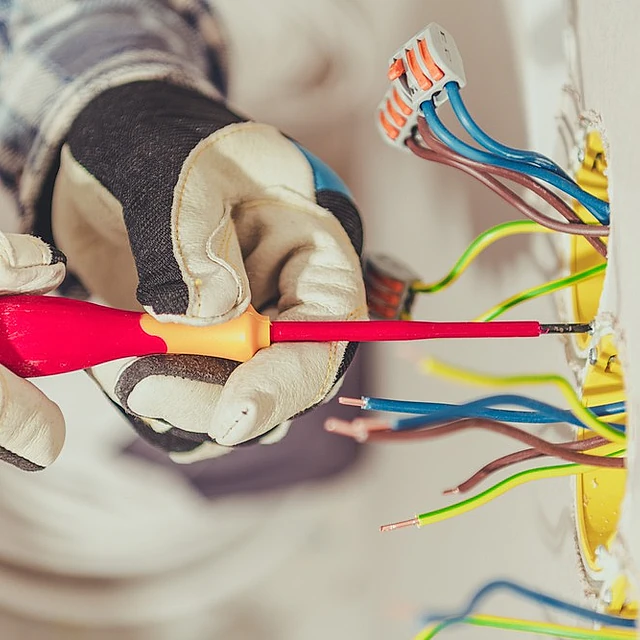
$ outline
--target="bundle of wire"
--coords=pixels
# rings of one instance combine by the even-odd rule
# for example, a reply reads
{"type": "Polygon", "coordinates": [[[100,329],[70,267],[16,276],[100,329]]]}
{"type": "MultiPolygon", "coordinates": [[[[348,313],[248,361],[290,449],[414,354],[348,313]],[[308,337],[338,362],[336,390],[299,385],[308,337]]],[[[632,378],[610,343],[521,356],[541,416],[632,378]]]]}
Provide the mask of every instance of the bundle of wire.
{"type": "Polygon", "coordinates": [[[583,640],[599,639],[604,640],[619,640],[635,638],[637,624],[635,620],[598,612],[581,606],[569,603],[559,598],[524,586],[509,580],[495,580],[480,588],[462,610],[454,613],[425,616],[423,622],[427,626],[413,640],[430,640],[446,628],[455,624],[464,624],[501,629],[515,630],[561,638],[571,638],[583,640]],[[577,617],[600,626],[598,630],[564,625],[474,614],[476,610],[485,598],[496,591],[507,591],[537,603],[577,617]]]}
{"type": "MultiPolygon", "coordinates": [[[[581,428],[586,428],[584,422],[575,416],[570,410],[562,409],[541,401],[517,394],[502,394],[487,397],[461,404],[394,400],[364,396],[359,399],[341,398],[340,403],[355,406],[368,411],[413,414],[419,415],[419,425],[425,425],[447,419],[477,417],[516,423],[539,424],[568,423],[581,428]],[[521,406],[523,411],[494,408],[498,406],[521,406]]],[[[597,417],[615,417],[626,412],[625,402],[615,402],[591,407],[588,410],[597,417]]],[[[415,419],[399,419],[390,423],[392,429],[397,430],[411,429],[415,419]]],[[[624,432],[624,427],[619,425],[612,426],[624,432]]]]}
{"type": "Polygon", "coordinates": [[[478,150],[455,137],[441,122],[432,103],[428,102],[422,104],[423,118],[418,118],[418,131],[406,141],[408,148],[419,157],[460,169],[480,181],[526,216],[551,230],[584,236],[602,256],[606,258],[606,246],[600,238],[609,235],[608,221],[609,217],[608,204],[583,191],[550,160],[540,155],[505,147],[485,134],[472,120],[462,102],[457,84],[449,83],[446,88],[453,108],[460,121],[479,144],[490,145],[494,154],[478,150]],[[542,199],[569,222],[564,223],[550,217],[528,204],[517,194],[493,176],[502,177],[523,186],[542,199]],[[592,225],[582,222],[568,204],[545,186],[536,181],[536,177],[542,179],[547,178],[557,187],[575,197],[587,207],[602,224],[592,225]],[[503,155],[498,155],[498,150],[503,150],[503,155]]]}
{"type": "Polygon", "coordinates": [[[572,209],[557,195],[528,176],[509,169],[487,165],[465,157],[451,149],[434,135],[424,118],[418,118],[418,131],[420,138],[414,136],[406,141],[407,147],[416,155],[424,159],[456,168],[475,178],[494,192],[531,220],[553,231],[584,236],[599,254],[606,258],[607,252],[606,246],[600,238],[608,236],[610,228],[606,225],[593,225],[582,222],[572,209]],[[548,216],[530,205],[516,193],[493,176],[502,177],[523,186],[542,199],[568,221],[563,223],[548,216]]]}
{"type": "Polygon", "coordinates": [[[457,168],[473,177],[489,188],[528,218],[553,231],[584,236],[601,255],[606,256],[606,246],[599,238],[609,236],[609,227],[605,225],[592,225],[582,222],[572,209],[557,195],[528,176],[508,169],[488,165],[466,158],[450,148],[435,136],[424,118],[418,118],[418,131],[420,138],[414,135],[406,141],[408,148],[416,155],[424,159],[457,168]],[[514,191],[492,176],[495,175],[505,178],[526,188],[542,199],[568,221],[563,223],[548,216],[530,205],[514,191]]]}
{"type": "MultiPolygon", "coordinates": [[[[418,118],[418,130],[424,146],[417,137],[407,140],[407,145],[417,156],[458,168],[479,180],[532,220],[550,230],[583,235],[600,255],[606,258],[606,246],[598,236],[606,236],[609,232],[608,226],[584,224],[563,200],[532,178],[553,176],[551,184],[562,186],[589,208],[601,222],[608,222],[608,204],[585,193],[571,181],[558,166],[544,156],[507,147],[489,137],[472,119],[463,103],[457,83],[447,83],[446,88],[453,110],[463,126],[476,142],[493,152],[494,156],[469,146],[449,132],[439,119],[432,103],[422,104],[423,118],[418,118]],[[542,198],[569,222],[563,223],[549,217],[529,205],[514,192],[496,179],[494,175],[508,179],[524,186],[542,198]]],[[[426,293],[438,291],[455,280],[475,255],[497,238],[519,232],[535,232],[534,227],[500,225],[479,236],[446,277],[434,284],[416,283],[414,291],[426,293]]],[[[605,263],[528,290],[506,300],[475,319],[485,321],[494,319],[517,304],[577,283],[601,274],[606,268],[605,263]]]]}
{"type": "MultiPolygon", "coordinates": [[[[486,230],[474,239],[447,274],[437,281],[426,283],[420,280],[411,283],[411,290],[413,294],[429,294],[436,293],[450,286],[458,280],[471,264],[480,254],[494,243],[502,239],[518,234],[549,233],[553,230],[533,220],[517,220],[499,224],[486,230]]],[[[483,322],[494,320],[518,305],[541,296],[550,294],[593,278],[604,273],[608,265],[604,262],[583,270],[528,289],[510,297],[497,304],[475,318],[474,321],[483,322]]],[[[598,238],[589,238],[603,247],[601,253],[606,254],[606,247],[598,238]]],[[[576,227],[583,227],[588,226],[581,223],[576,227]]],[[[559,222],[560,226],[570,226],[559,222]]],[[[404,319],[409,318],[408,313],[404,319]]]]}
{"type": "MultiPolygon", "coordinates": [[[[617,402],[586,408],[567,381],[555,375],[497,377],[475,374],[430,361],[424,368],[444,376],[476,384],[500,387],[525,384],[555,384],[563,394],[570,409],[564,409],[520,395],[503,393],[460,404],[402,401],[371,397],[341,398],[341,402],[368,411],[411,414],[411,418],[359,418],[350,422],[335,419],[327,421],[326,429],[360,440],[397,442],[437,438],[472,429],[482,429],[518,440],[528,447],[492,461],[459,485],[443,493],[464,493],[472,490],[493,474],[514,465],[546,456],[567,462],[525,469],[460,502],[382,527],[382,532],[409,526],[422,526],[460,515],[484,504],[516,487],[533,480],[581,474],[599,467],[623,469],[626,463],[625,403],[617,402]],[[590,429],[594,435],[576,440],[554,443],[532,434],[522,426],[564,423],[581,430],[590,429]]],[[[457,83],[449,82],[444,88],[455,116],[477,147],[465,143],[444,126],[436,111],[435,100],[421,103],[416,128],[404,143],[416,156],[464,171],[493,191],[527,218],[495,226],[477,237],[445,276],[434,282],[412,282],[410,289],[413,294],[435,293],[453,284],[480,253],[497,240],[518,234],[557,232],[582,236],[603,259],[600,264],[519,293],[499,303],[475,319],[484,322],[493,320],[520,303],[602,275],[606,268],[607,246],[603,239],[609,235],[609,203],[586,192],[552,160],[538,153],[508,147],[494,139],[480,128],[466,108],[457,83]],[[527,202],[503,181],[512,182],[534,194],[559,215],[554,218],[527,202]],[[593,215],[597,224],[585,223],[559,193],[578,202],[593,215]]],[[[635,621],[592,611],[507,581],[496,581],[480,589],[463,611],[448,615],[430,616],[423,622],[429,625],[414,640],[428,640],[453,623],[523,631],[556,637],[615,640],[635,637],[635,621]],[[475,614],[475,610],[485,596],[498,589],[504,589],[603,626],[593,629],[475,614]]]]}
{"type": "MultiPolygon", "coordinates": [[[[518,234],[558,232],[583,236],[602,257],[604,261],[583,270],[529,289],[508,298],[476,317],[475,321],[484,322],[494,320],[510,309],[526,301],[570,287],[603,274],[606,269],[607,246],[602,239],[610,233],[608,224],[591,224],[584,222],[562,198],[536,179],[545,180],[557,188],[576,198],[592,211],[600,222],[608,222],[608,203],[585,192],[557,165],[541,154],[506,147],[489,136],[473,121],[461,98],[458,85],[451,81],[445,87],[454,111],[463,126],[476,142],[488,149],[490,153],[473,148],[457,138],[442,125],[433,102],[425,102],[421,106],[424,117],[417,117],[417,127],[404,142],[413,153],[422,158],[457,168],[477,179],[526,216],[529,220],[521,220],[502,223],[483,232],[472,242],[449,272],[442,279],[429,283],[419,281],[409,282],[410,300],[414,300],[416,294],[436,293],[453,284],[479,255],[483,251],[498,240],[518,234]],[[534,207],[497,178],[504,178],[524,187],[542,199],[567,222],[555,219],[534,207]]],[[[399,315],[403,319],[410,319],[410,309],[403,309],[399,315]]]]}
{"type": "MultiPolygon", "coordinates": [[[[555,163],[543,155],[508,147],[493,139],[480,128],[470,115],[462,99],[459,86],[454,82],[450,82],[445,85],[445,89],[456,118],[471,137],[483,150],[466,144],[445,127],[437,114],[435,104],[431,101],[423,102],[420,107],[426,123],[419,122],[420,132],[427,145],[432,146],[432,136],[428,130],[432,131],[436,138],[455,154],[452,158],[458,162],[492,175],[498,175],[519,182],[532,190],[536,189],[535,185],[542,186],[538,181],[545,182],[578,201],[604,226],[609,224],[609,207],[608,203],[593,196],[582,189],[555,163]],[[531,183],[519,180],[522,177],[531,179],[531,183]]],[[[603,227],[594,226],[591,230],[587,229],[580,234],[586,236],[592,231],[603,227]]],[[[542,198],[542,192],[536,191],[542,198]]]]}
{"type": "MultiPolygon", "coordinates": [[[[533,220],[517,220],[499,224],[484,231],[470,244],[447,274],[437,281],[430,283],[418,281],[412,283],[411,288],[415,294],[436,293],[455,283],[478,256],[486,249],[498,240],[519,234],[546,233],[552,231],[533,220]]],[[[590,279],[603,273],[606,269],[606,262],[526,290],[508,298],[475,318],[475,321],[484,322],[496,319],[512,308],[524,302],[549,294],[590,279]]]]}
{"type": "Polygon", "coordinates": [[[426,369],[446,377],[482,385],[501,386],[528,384],[554,384],[562,391],[572,411],[558,408],[550,404],[519,395],[505,394],[487,397],[460,405],[400,401],[375,398],[342,398],[340,402],[367,410],[415,413],[416,417],[391,420],[360,418],[351,422],[335,419],[328,420],[325,426],[328,430],[363,441],[399,441],[433,439],[472,429],[481,429],[504,435],[524,443],[529,447],[492,461],[456,487],[445,490],[445,494],[468,492],[493,474],[513,465],[545,456],[567,461],[572,464],[540,467],[519,472],[477,495],[454,505],[422,514],[411,519],[381,527],[385,531],[407,526],[422,526],[462,514],[490,501],[515,487],[537,479],[578,474],[599,467],[623,469],[625,465],[624,446],[603,455],[599,450],[606,445],[617,443],[624,445],[626,438],[623,425],[610,424],[604,420],[619,419],[625,415],[625,404],[619,402],[588,408],[583,406],[568,381],[556,375],[518,376],[497,377],[468,372],[434,361],[430,361],[424,365],[426,369]],[[595,432],[593,437],[561,443],[552,443],[506,422],[521,424],[548,424],[565,422],[576,427],[590,429],[595,432]],[[497,409],[497,406],[519,406],[525,410],[497,409]]]}
{"type": "MultiPolygon", "coordinates": [[[[460,493],[471,490],[490,475],[509,466],[544,456],[551,456],[572,463],[526,470],[508,478],[472,498],[446,508],[423,514],[409,520],[384,526],[382,530],[432,523],[466,512],[491,500],[512,488],[535,479],[580,474],[597,467],[624,468],[625,439],[624,426],[609,423],[602,419],[620,419],[625,410],[623,403],[614,403],[590,409],[584,407],[568,382],[558,376],[522,376],[500,379],[460,372],[440,364],[439,373],[470,382],[496,385],[553,383],[562,391],[574,411],[562,410],[545,403],[514,395],[495,396],[456,406],[433,403],[407,403],[368,398],[341,400],[364,409],[415,413],[417,417],[390,421],[360,418],[350,423],[339,420],[327,420],[326,429],[364,441],[398,441],[434,438],[473,428],[497,432],[525,443],[530,447],[493,461],[462,483],[444,493],[460,493]],[[546,424],[564,422],[594,431],[594,437],[563,443],[550,443],[508,423],[546,424]],[[612,443],[621,444],[620,449],[602,454],[585,453],[612,443]],[[524,406],[525,412],[496,408],[496,406],[524,406]]],[[[447,130],[437,116],[434,104],[429,102],[421,105],[424,118],[418,118],[418,129],[405,143],[417,156],[463,170],[487,186],[530,219],[504,223],[489,229],[475,239],[447,274],[434,283],[412,282],[412,293],[435,293],[454,283],[481,252],[498,239],[521,233],[560,232],[583,236],[604,259],[602,263],[522,292],[499,303],[475,319],[484,322],[493,320],[520,303],[579,283],[602,274],[606,268],[607,247],[601,238],[609,235],[609,204],[586,193],[554,163],[542,155],[510,148],[492,139],[477,126],[463,104],[457,84],[449,83],[446,87],[453,109],[461,123],[474,140],[491,153],[475,149],[457,138],[447,130]],[[530,205],[514,191],[498,180],[495,176],[507,179],[528,189],[557,211],[567,222],[552,218],[530,205]],[[579,200],[601,224],[586,224],[565,201],[537,180],[545,182],[579,200]]]]}

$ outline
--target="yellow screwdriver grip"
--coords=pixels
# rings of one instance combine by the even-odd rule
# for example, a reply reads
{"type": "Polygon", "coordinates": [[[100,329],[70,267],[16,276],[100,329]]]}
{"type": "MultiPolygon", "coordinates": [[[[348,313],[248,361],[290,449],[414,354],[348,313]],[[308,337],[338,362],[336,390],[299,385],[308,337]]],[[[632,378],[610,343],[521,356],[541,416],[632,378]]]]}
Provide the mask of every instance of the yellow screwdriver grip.
{"type": "Polygon", "coordinates": [[[168,323],[160,322],[148,314],[141,314],[140,326],[147,334],[158,337],[166,343],[167,349],[166,353],[199,355],[217,357],[241,362],[245,362],[254,356],[257,351],[270,345],[270,319],[258,313],[252,306],[247,311],[237,318],[221,324],[200,327],[178,323],[168,323]]]}

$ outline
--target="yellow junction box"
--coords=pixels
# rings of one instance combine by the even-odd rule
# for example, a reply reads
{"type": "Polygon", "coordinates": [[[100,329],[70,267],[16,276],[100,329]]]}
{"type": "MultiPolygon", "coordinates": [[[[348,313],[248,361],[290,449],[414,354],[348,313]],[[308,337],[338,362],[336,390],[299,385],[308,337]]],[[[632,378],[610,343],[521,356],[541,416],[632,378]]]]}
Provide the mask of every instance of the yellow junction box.
{"type": "MultiPolygon", "coordinates": [[[[626,484],[626,471],[602,468],[576,477],[576,513],[578,542],[584,563],[591,576],[597,580],[599,570],[596,548],[602,546],[608,549],[615,538],[626,484]]],[[[626,400],[622,370],[613,335],[604,337],[592,353],[583,384],[582,399],[586,407],[626,400]]],[[[586,136],[583,162],[576,174],[576,180],[581,187],[596,197],[608,200],[608,180],[606,174],[606,160],[601,138],[597,132],[593,131],[586,136]]],[[[604,274],[575,285],[572,291],[574,322],[590,322],[597,314],[604,281],[604,274]]],[[[604,260],[582,236],[571,236],[571,269],[573,273],[601,264],[604,260]]],[[[622,575],[614,584],[609,607],[609,613],[637,616],[637,603],[626,603],[626,581],[622,575]]],[[[574,209],[581,219],[587,222],[595,222],[594,217],[583,207],[576,202],[574,209]]],[[[574,338],[582,351],[588,347],[590,336],[578,335],[574,338]]],[[[602,454],[615,450],[618,445],[608,445],[595,452],[602,454]]],[[[589,437],[590,431],[584,430],[577,434],[579,438],[589,437]]],[[[614,421],[624,422],[625,415],[618,415],[614,421]]]]}

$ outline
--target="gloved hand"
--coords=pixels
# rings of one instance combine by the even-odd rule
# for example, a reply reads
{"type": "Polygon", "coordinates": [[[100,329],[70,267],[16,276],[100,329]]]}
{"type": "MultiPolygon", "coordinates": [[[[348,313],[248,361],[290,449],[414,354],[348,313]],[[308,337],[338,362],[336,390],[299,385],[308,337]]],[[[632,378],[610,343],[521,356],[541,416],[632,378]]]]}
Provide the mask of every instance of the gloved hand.
{"type": "MultiPolygon", "coordinates": [[[[200,325],[224,322],[241,314],[251,304],[259,310],[275,306],[278,320],[341,320],[366,318],[366,304],[359,259],[363,239],[359,215],[341,181],[327,166],[273,128],[244,120],[221,103],[182,88],[155,81],[134,83],[107,90],[92,101],[75,120],[62,151],[52,204],[54,238],[69,258],[69,267],[90,291],[116,307],[143,308],[158,319],[200,325]]],[[[353,356],[356,345],[332,344],[276,344],[240,366],[225,360],[188,356],[161,356],[132,359],[95,368],[91,373],[110,398],[126,413],[143,436],[171,452],[178,462],[216,456],[230,446],[261,437],[265,442],[277,439],[284,431],[273,428],[324,400],[342,377],[353,356]]]]}
{"type": "MultiPolygon", "coordinates": [[[[8,462],[23,470],[33,471],[45,468],[55,460],[61,451],[65,437],[64,419],[58,406],[46,397],[37,387],[0,365],[0,460],[8,462]]],[[[34,236],[0,233],[0,295],[30,293],[45,293],[57,287],[65,277],[64,255],[34,236]]]]}

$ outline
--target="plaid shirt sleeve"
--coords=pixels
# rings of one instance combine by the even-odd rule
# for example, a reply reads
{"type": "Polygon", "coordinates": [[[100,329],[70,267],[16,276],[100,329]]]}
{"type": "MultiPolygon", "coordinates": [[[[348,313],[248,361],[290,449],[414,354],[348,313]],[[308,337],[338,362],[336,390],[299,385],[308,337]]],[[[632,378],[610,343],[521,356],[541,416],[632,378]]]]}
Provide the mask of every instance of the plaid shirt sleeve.
{"type": "Polygon", "coordinates": [[[74,118],[96,95],[113,86],[141,80],[163,80],[195,89],[214,98],[220,98],[225,89],[223,51],[218,23],[206,0],[0,0],[0,180],[18,201],[25,230],[32,230],[37,201],[48,173],[56,161],[61,145],[74,118]]]}

